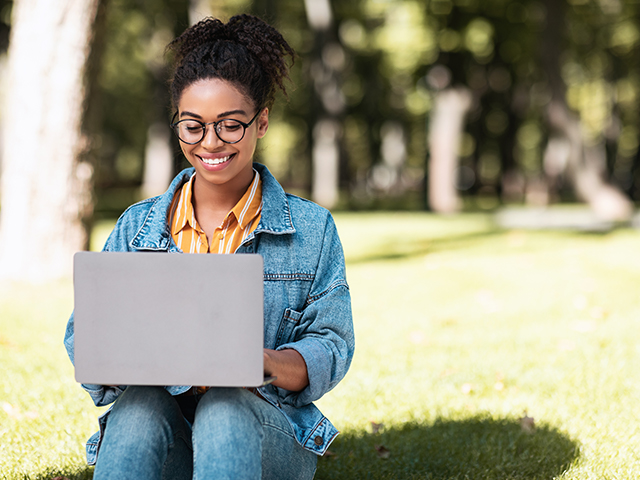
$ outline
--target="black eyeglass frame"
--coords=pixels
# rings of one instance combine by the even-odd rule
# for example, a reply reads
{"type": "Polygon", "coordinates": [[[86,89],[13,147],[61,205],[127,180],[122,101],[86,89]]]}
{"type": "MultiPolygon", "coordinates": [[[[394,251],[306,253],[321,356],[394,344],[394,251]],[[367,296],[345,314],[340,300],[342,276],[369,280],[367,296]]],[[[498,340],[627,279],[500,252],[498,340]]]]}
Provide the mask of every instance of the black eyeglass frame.
{"type": "Polygon", "coordinates": [[[263,109],[258,109],[257,113],[254,116],[248,123],[243,122],[239,120],[230,118],[224,118],[213,122],[205,123],[195,119],[185,119],[174,122],[179,112],[176,112],[172,118],[170,126],[177,138],[182,142],[189,145],[195,145],[201,142],[206,137],[206,127],[209,125],[213,125],[217,137],[223,142],[229,144],[236,144],[243,140],[246,133],[246,129],[257,119],[262,110],[263,109]],[[196,122],[202,126],[202,136],[197,142],[189,142],[185,141],[179,136],[177,127],[180,123],[185,121],[196,122]],[[235,141],[228,141],[221,138],[217,126],[222,122],[230,120],[239,123],[243,128],[243,132],[241,138],[235,141]]]}

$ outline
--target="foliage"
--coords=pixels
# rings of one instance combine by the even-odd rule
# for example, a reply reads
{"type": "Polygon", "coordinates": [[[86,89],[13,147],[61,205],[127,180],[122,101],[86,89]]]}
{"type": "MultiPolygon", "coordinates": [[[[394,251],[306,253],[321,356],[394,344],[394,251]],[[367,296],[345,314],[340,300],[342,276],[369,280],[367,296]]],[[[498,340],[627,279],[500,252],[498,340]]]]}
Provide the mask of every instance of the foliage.
{"type": "MultiPolygon", "coordinates": [[[[341,125],[340,207],[372,209],[391,202],[406,208],[424,208],[428,151],[425,137],[434,97],[444,85],[462,85],[473,91],[474,102],[460,148],[461,161],[459,189],[468,196],[521,202],[524,184],[544,179],[549,185],[555,200],[571,199],[574,195],[564,178],[552,179],[542,157],[551,134],[546,115],[551,97],[560,96],[580,119],[585,146],[598,146],[606,156],[605,175],[636,201],[640,195],[640,118],[637,107],[640,94],[638,0],[359,0],[331,3],[334,19],[327,32],[314,32],[308,23],[304,2],[288,0],[161,0],[112,0],[105,3],[104,13],[98,21],[96,48],[101,53],[89,102],[93,159],[96,166],[97,215],[118,214],[139,192],[149,125],[170,120],[163,52],[165,44],[189,25],[189,10],[208,3],[212,13],[225,18],[244,12],[256,13],[280,28],[299,54],[292,76],[294,88],[288,100],[277,105],[272,117],[272,133],[262,143],[261,157],[289,189],[308,195],[311,183],[311,154],[314,124],[326,113],[317,80],[330,70],[337,79],[338,118],[341,125]],[[516,179],[516,192],[507,189],[508,179],[516,179]],[[395,150],[396,164],[386,153],[395,150]]],[[[6,47],[12,0],[0,0],[0,48],[6,47]]],[[[175,169],[183,165],[178,145],[174,140],[175,169]]],[[[479,201],[485,207],[495,206],[497,201],[479,201]]]]}
{"type": "MultiPolygon", "coordinates": [[[[571,2],[494,0],[485,2],[470,0],[406,1],[397,2],[361,1],[360,10],[340,19],[340,36],[354,64],[379,54],[377,72],[389,82],[384,95],[376,97],[379,110],[368,127],[382,133],[380,123],[396,120],[402,123],[410,138],[405,174],[413,168],[423,170],[425,162],[424,123],[442,81],[437,78],[445,74],[444,84],[465,85],[474,93],[474,103],[460,150],[462,165],[473,171],[473,179],[461,188],[474,195],[503,193],[504,175],[514,173],[528,179],[547,175],[543,163],[543,153],[549,132],[546,123],[546,109],[557,88],[580,117],[586,142],[607,142],[609,174],[629,193],[635,195],[640,127],[635,100],[640,92],[638,63],[639,31],[637,26],[638,4],[634,1],[606,2],[584,1],[571,2]],[[550,44],[544,40],[551,37],[559,42],[550,44]]],[[[366,153],[373,155],[366,167],[381,161],[374,147],[366,153]]],[[[363,102],[353,107],[353,116],[369,106],[363,102]]],[[[364,77],[364,71],[355,67],[348,75],[364,77]]],[[[363,83],[347,77],[345,84],[363,83]]],[[[369,177],[371,187],[376,188],[375,177],[369,177]]],[[[562,184],[561,196],[570,192],[562,184]]],[[[351,136],[346,143],[356,140],[351,136]]]]}
{"type": "MultiPolygon", "coordinates": [[[[421,0],[332,2],[333,22],[327,32],[314,32],[308,24],[304,3],[287,0],[230,0],[209,2],[213,13],[224,18],[243,12],[256,13],[280,28],[299,54],[292,76],[294,88],[287,102],[277,105],[272,117],[272,134],[265,138],[260,155],[289,189],[308,194],[311,182],[311,153],[314,125],[325,113],[317,80],[329,69],[338,77],[338,116],[342,126],[340,182],[344,207],[357,208],[377,206],[381,197],[400,197],[406,206],[416,204],[408,198],[419,194],[424,204],[424,179],[428,157],[426,135],[429,113],[444,76],[445,84],[467,86],[475,95],[460,151],[462,168],[470,178],[458,184],[465,194],[480,197],[500,196],[505,201],[522,199],[521,195],[504,190],[505,175],[525,182],[547,177],[542,155],[550,135],[545,112],[553,95],[560,95],[581,119],[585,143],[605,145],[607,175],[635,199],[638,195],[640,120],[636,106],[640,94],[638,2],[634,0],[488,0],[421,0]],[[401,165],[392,165],[385,154],[385,139],[399,128],[406,153],[397,153],[401,165]]],[[[107,3],[98,85],[90,104],[99,120],[93,140],[97,170],[98,210],[113,214],[127,205],[114,187],[136,187],[141,180],[147,130],[151,123],[170,119],[162,48],[188,25],[189,0],[138,1],[114,0],[107,3]]],[[[573,197],[563,178],[553,187],[557,199],[573,197]]],[[[179,147],[174,143],[177,169],[180,163],[179,147]]]]}
{"type": "MultiPolygon", "coordinates": [[[[90,114],[97,119],[92,138],[94,159],[96,170],[96,185],[99,195],[104,189],[140,183],[148,129],[153,122],[162,121],[168,124],[171,114],[169,110],[169,98],[166,86],[167,74],[163,56],[165,47],[175,35],[188,26],[187,15],[188,0],[141,1],[137,0],[110,0],[98,25],[105,30],[95,47],[102,50],[96,80],[89,103],[90,114]]],[[[103,209],[99,202],[97,210],[103,209]]]]}
{"type": "MultiPolygon", "coordinates": [[[[637,478],[640,473],[640,428],[634,419],[640,382],[637,364],[640,339],[636,325],[638,307],[633,287],[639,281],[640,262],[635,254],[638,232],[623,229],[601,234],[496,230],[488,216],[472,214],[455,217],[397,214],[340,214],[335,218],[344,244],[353,303],[357,342],[355,359],[346,379],[318,403],[320,408],[342,432],[330,448],[332,455],[320,459],[316,478],[540,479],[637,478]]],[[[91,469],[84,466],[84,441],[96,430],[98,412],[87,395],[73,380],[73,371],[62,345],[63,330],[73,301],[69,282],[36,287],[2,285],[0,292],[0,362],[4,367],[0,383],[0,478],[49,478],[60,474],[72,479],[91,478],[91,469]]]]}

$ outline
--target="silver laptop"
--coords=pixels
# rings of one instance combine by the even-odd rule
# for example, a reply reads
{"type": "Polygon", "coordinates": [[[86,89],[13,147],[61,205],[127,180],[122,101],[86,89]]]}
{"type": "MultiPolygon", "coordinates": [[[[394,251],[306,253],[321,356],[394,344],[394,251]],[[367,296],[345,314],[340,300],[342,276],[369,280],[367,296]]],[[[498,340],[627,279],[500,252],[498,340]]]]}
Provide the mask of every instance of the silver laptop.
{"type": "Polygon", "coordinates": [[[263,371],[263,262],[261,255],[251,254],[234,255],[200,254],[77,252],[74,259],[75,377],[79,383],[110,385],[136,385],[259,386],[265,382],[263,371]]]}

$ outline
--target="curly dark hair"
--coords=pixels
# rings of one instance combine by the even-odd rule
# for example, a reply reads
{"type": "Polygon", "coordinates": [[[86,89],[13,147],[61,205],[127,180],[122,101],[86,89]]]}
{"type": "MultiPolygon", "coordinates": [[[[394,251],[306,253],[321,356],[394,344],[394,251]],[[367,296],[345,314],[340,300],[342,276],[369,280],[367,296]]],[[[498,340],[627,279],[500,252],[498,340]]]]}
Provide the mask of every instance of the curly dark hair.
{"type": "Polygon", "coordinates": [[[286,95],[285,80],[289,79],[289,67],[285,57],[290,56],[292,65],[296,54],[279,32],[259,18],[251,15],[235,15],[225,24],[218,19],[208,17],[189,28],[167,46],[167,53],[173,53],[174,72],[170,84],[172,103],[176,109],[184,89],[199,80],[217,78],[229,81],[253,102],[258,109],[272,106],[278,88],[286,95]]]}

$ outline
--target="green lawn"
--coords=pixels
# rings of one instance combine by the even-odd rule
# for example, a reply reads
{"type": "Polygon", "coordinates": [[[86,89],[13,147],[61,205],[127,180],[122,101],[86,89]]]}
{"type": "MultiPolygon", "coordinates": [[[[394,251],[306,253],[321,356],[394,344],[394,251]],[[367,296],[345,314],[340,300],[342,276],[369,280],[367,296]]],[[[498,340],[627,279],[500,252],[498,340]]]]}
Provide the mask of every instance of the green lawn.
{"type": "MultiPolygon", "coordinates": [[[[636,289],[640,282],[640,232],[623,229],[604,234],[512,231],[494,229],[488,216],[471,214],[446,218],[423,214],[340,214],[336,217],[345,248],[353,303],[357,345],[353,367],[344,381],[318,404],[342,432],[318,466],[317,479],[387,478],[392,479],[634,479],[640,477],[640,423],[635,409],[640,401],[640,303],[636,289]]],[[[3,285],[0,294],[0,478],[49,478],[62,474],[72,478],[91,478],[91,470],[84,467],[84,441],[95,429],[98,410],[75,382],[62,342],[65,323],[73,302],[70,282],[32,287],[3,285]]],[[[104,227],[96,235],[103,239],[104,227]]]]}

